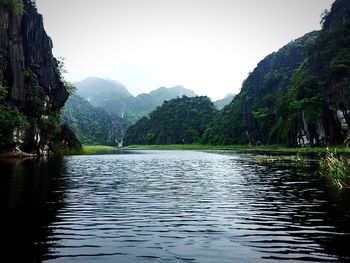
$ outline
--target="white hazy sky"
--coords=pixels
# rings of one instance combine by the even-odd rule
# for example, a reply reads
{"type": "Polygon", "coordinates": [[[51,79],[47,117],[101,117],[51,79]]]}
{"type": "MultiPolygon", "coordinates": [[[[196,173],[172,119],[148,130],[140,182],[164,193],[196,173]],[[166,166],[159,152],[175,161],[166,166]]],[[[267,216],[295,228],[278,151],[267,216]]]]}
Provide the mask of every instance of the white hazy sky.
{"type": "Polygon", "coordinates": [[[320,16],[323,11],[329,8],[334,0],[128,0],[37,0],[38,9],[43,15],[46,30],[53,40],[55,57],[64,57],[67,70],[66,78],[73,82],[92,76],[114,79],[122,83],[135,95],[155,89],[161,86],[169,87],[179,85],[192,89],[199,95],[206,95],[216,99],[222,98],[228,93],[238,93],[244,80],[261,59],[289,42],[315,29],[320,29],[320,16]]]}

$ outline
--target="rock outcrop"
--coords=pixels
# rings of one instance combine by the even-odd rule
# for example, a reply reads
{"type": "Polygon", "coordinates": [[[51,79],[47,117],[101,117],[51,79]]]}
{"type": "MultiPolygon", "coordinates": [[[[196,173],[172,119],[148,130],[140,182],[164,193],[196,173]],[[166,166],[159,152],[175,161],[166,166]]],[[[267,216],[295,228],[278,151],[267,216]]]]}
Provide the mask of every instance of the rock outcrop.
{"type": "Polygon", "coordinates": [[[52,54],[52,42],[46,33],[44,29],[42,16],[37,13],[35,6],[31,1],[27,0],[23,2],[23,13],[18,13],[5,6],[1,6],[0,19],[0,52],[1,56],[0,73],[0,81],[5,85],[11,88],[8,99],[8,103],[20,106],[26,105],[26,96],[29,85],[35,84],[40,85],[43,89],[47,106],[55,110],[59,109],[63,106],[69,95],[64,86],[58,68],[58,63],[52,54]],[[32,83],[25,82],[26,77],[31,77],[32,83]],[[26,75],[31,74],[31,76],[26,75]]]}
{"type": "Polygon", "coordinates": [[[284,144],[294,146],[312,145],[310,146],[349,144],[350,138],[350,0],[336,0],[330,12],[326,12],[323,18],[323,27],[321,31],[313,32],[290,43],[261,61],[245,81],[240,92],[231,103],[222,110],[204,136],[204,142],[215,144],[284,144]]]}
{"type": "Polygon", "coordinates": [[[13,143],[18,148],[24,151],[41,155],[49,154],[53,138],[60,132],[56,130],[59,125],[59,111],[64,105],[69,95],[62,80],[59,68],[59,63],[54,57],[52,53],[52,42],[44,30],[43,20],[42,16],[38,13],[34,1],[30,0],[0,0],[0,84],[7,89],[6,93],[5,104],[8,109],[15,109],[24,114],[28,123],[24,130],[14,129],[13,143]]]}

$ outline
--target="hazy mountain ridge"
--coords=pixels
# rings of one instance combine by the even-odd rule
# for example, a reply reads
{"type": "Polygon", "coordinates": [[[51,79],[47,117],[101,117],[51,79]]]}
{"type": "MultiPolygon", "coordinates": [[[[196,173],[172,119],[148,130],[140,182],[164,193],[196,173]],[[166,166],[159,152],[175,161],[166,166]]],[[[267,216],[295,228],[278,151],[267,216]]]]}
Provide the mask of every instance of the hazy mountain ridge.
{"type": "Polygon", "coordinates": [[[81,81],[74,83],[77,89],[77,93],[84,98],[87,99],[93,103],[99,103],[99,100],[109,96],[115,96],[128,97],[132,96],[124,85],[118,82],[113,80],[109,80],[96,77],[89,77],[81,81]]]}
{"type": "Polygon", "coordinates": [[[228,94],[222,99],[218,100],[214,102],[214,105],[220,110],[225,106],[229,104],[234,98],[236,95],[237,94],[230,93],[228,94]]]}
{"type": "Polygon", "coordinates": [[[196,96],[194,92],[181,86],[177,86],[170,88],[161,87],[148,93],[143,93],[135,97],[127,89],[124,85],[116,81],[103,79],[95,77],[91,77],[75,83],[78,95],[87,100],[95,107],[100,107],[105,109],[108,113],[125,119],[132,123],[149,113],[157,107],[161,105],[165,100],[169,100],[173,98],[185,96],[191,97],[196,96]]]}
{"type": "Polygon", "coordinates": [[[71,128],[83,144],[92,144],[115,145],[115,142],[121,140],[129,124],[134,122],[146,115],[159,106],[165,101],[173,98],[185,96],[195,96],[194,92],[179,86],[168,88],[161,87],[148,93],[141,94],[135,97],[129,93],[126,87],[117,81],[107,80],[95,77],[90,77],[80,82],[75,83],[77,90],[77,94],[71,95],[68,100],[61,114],[61,120],[71,128]]]}

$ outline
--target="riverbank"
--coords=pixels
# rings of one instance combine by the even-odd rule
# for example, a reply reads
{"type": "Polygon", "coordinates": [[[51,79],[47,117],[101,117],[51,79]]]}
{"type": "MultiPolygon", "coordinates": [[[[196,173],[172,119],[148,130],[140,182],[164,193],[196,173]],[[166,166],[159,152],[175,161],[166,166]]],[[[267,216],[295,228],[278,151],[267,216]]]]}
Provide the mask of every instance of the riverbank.
{"type": "Polygon", "coordinates": [[[27,153],[20,150],[16,148],[8,151],[0,152],[0,158],[3,159],[21,159],[32,158],[36,158],[36,155],[27,153]]]}
{"type": "Polygon", "coordinates": [[[83,150],[82,154],[85,155],[100,154],[104,154],[114,152],[118,150],[120,148],[113,146],[95,145],[83,145],[83,150]]]}
{"type": "Polygon", "coordinates": [[[350,147],[344,146],[320,147],[289,147],[278,145],[264,145],[260,146],[238,145],[229,145],[225,146],[211,145],[191,144],[185,145],[176,144],[172,145],[132,145],[123,148],[126,149],[148,149],[171,150],[228,150],[237,151],[260,152],[264,152],[294,154],[311,154],[326,153],[330,151],[335,152],[341,154],[350,154],[350,147]]]}

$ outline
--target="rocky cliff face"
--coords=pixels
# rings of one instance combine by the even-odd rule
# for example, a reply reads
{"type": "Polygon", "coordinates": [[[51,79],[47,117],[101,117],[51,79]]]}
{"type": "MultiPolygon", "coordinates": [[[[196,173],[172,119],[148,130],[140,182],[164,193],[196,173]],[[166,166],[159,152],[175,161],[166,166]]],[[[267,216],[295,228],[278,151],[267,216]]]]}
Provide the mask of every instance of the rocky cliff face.
{"type": "Polygon", "coordinates": [[[47,35],[44,29],[42,16],[37,13],[35,6],[29,0],[23,1],[24,9],[23,13],[18,13],[5,6],[1,6],[0,19],[0,52],[1,56],[0,73],[0,81],[5,85],[11,88],[8,99],[9,103],[20,106],[25,105],[28,86],[35,84],[40,85],[43,89],[47,106],[57,110],[63,106],[69,95],[64,86],[61,80],[57,62],[52,53],[52,41],[47,35]],[[32,84],[25,81],[26,77],[30,77],[32,84]]]}
{"type": "Polygon", "coordinates": [[[307,48],[308,52],[306,60],[303,66],[296,71],[296,76],[290,88],[291,92],[297,100],[304,102],[297,110],[298,116],[296,119],[295,127],[291,132],[290,143],[294,145],[309,145],[350,144],[350,37],[350,0],[337,0],[323,20],[323,28],[312,44],[307,48]],[[296,78],[300,73],[300,79],[296,78]]]}
{"type": "Polygon", "coordinates": [[[101,108],[93,107],[89,102],[76,94],[70,95],[70,97],[62,111],[61,116],[62,122],[69,126],[83,144],[92,145],[96,144],[99,145],[109,145],[114,146],[121,141],[124,134],[127,128],[128,124],[125,119],[112,115],[103,109],[101,108]]]}
{"type": "Polygon", "coordinates": [[[47,154],[50,150],[50,144],[57,133],[57,116],[60,110],[64,105],[69,95],[61,78],[58,62],[54,57],[52,53],[52,42],[44,30],[42,15],[38,14],[36,9],[35,4],[32,0],[1,0],[0,5],[0,84],[6,88],[6,95],[5,102],[7,109],[15,109],[24,114],[28,122],[25,129],[14,129],[14,133],[13,144],[22,150],[29,152],[34,152],[40,154],[47,154]]]}
{"type": "MultiPolygon", "coordinates": [[[[291,53],[290,61],[287,57],[281,60],[282,64],[276,69],[279,74],[283,71],[287,73],[273,85],[269,91],[264,90],[264,80],[257,85],[258,89],[254,93],[254,86],[250,82],[252,78],[248,78],[244,91],[246,95],[242,98],[243,114],[243,120],[246,125],[246,133],[250,143],[286,143],[296,146],[311,145],[350,144],[350,120],[349,116],[350,104],[350,54],[349,50],[350,42],[350,35],[349,26],[343,12],[345,8],[340,8],[339,2],[335,2],[335,7],[329,15],[337,20],[326,19],[327,23],[322,31],[312,38],[305,42],[291,48],[299,51],[299,55],[291,53]],[[271,95],[276,101],[268,102],[265,98],[271,95]],[[284,70],[287,66],[290,70],[289,74],[284,70]],[[338,15],[334,10],[342,12],[338,15]],[[284,80],[290,82],[283,85],[284,80]],[[283,139],[280,134],[285,134],[283,139]]],[[[273,68],[264,72],[263,79],[267,79],[273,68]]],[[[264,68],[258,65],[257,71],[264,68]]],[[[281,50],[276,55],[282,56],[281,50]]],[[[270,67],[274,65],[270,63],[270,67]]]]}
{"type": "Polygon", "coordinates": [[[350,1],[348,0],[338,0],[334,2],[330,11],[325,13],[323,19],[323,29],[330,32],[337,28],[337,27],[345,25],[349,23],[350,23],[350,1]]]}
{"type": "Polygon", "coordinates": [[[269,133],[270,127],[261,124],[271,118],[272,123],[276,121],[274,114],[277,114],[277,106],[275,100],[279,94],[287,90],[291,83],[294,71],[299,67],[306,57],[307,52],[305,46],[317,36],[317,32],[312,32],[290,43],[276,52],[268,56],[258,64],[258,65],[243,84],[241,95],[242,111],[242,120],[246,127],[245,134],[250,144],[264,144],[269,143],[269,133]]]}
{"type": "Polygon", "coordinates": [[[216,120],[207,131],[204,137],[205,142],[217,144],[239,144],[243,143],[258,144],[286,144],[296,146],[310,145],[314,146],[323,145],[350,144],[350,138],[350,0],[336,0],[333,5],[331,11],[326,13],[323,19],[323,27],[321,31],[307,34],[303,37],[294,41],[262,60],[246,80],[243,85],[241,91],[231,103],[221,111],[216,120]]]}

